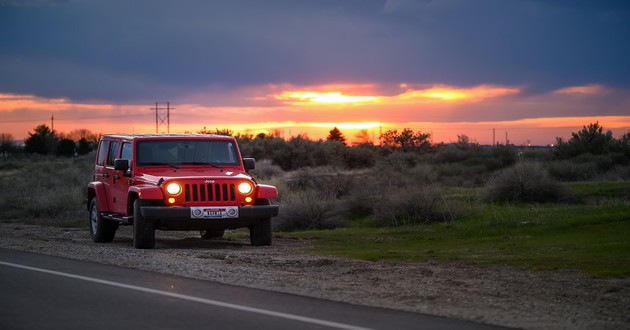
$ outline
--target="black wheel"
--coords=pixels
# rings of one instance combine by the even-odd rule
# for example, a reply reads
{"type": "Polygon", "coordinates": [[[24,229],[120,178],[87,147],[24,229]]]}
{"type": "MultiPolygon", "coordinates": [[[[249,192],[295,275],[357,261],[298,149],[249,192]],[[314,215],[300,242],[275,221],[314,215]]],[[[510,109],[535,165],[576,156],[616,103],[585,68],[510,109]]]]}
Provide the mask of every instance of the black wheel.
{"type": "Polygon", "coordinates": [[[97,243],[105,243],[110,242],[114,239],[116,231],[118,227],[118,222],[113,221],[105,219],[100,214],[96,198],[93,198],[90,204],[89,218],[90,224],[90,232],[92,240],[97,243]]]}
{"type": "Polygon", "coordinates": [[[225,231],[226,230],[200,230],[200,232],[202,239],[218,239],[223,238],[225,231]]]}
{"type": "MultiPolygon", "coordinates": [[[[270,218],[260,219],[262,220],[258,223],[249,227],[250,231],[250,241],[251,245],[256,246],[270,246],[272,243],[272,235],[271,218],[270,218]]],[[[267,199],[260,199],[256,201],[256,205],[271,205],[270,201],[267,199]]]]}
{"type": "Polygon", "coordinates": [[[134,202],[133,235],[133,244],[135,248],[142,249],[150,249],[154,247],[155,243],[155,232],[154,221],[145,219],[141,214],[140,209],[143,206],[151,205],[145,200],[136,199],[134,202]]]}

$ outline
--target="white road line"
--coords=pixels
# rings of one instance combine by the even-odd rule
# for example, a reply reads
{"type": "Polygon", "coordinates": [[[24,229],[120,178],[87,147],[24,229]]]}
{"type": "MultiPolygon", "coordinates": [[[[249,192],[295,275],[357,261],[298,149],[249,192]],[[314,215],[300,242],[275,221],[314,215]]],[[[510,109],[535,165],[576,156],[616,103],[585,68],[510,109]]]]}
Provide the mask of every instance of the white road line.
{"type": "Polygon", "coordinates": [[[355,330],[370,330],[372,329],[347,324],[329,321],[280,312],[245,306],[208,299],[181,294],[174,293],[153,289],[132,285],[105,280],[62,272],[23,265],[7,262],[0,261],[0,265],[23,269],[65,277],[106,285],[159,295],[200,303],[215,306],[270,316],[297,321],[313,324],[325,326],[338,329],[355,330]]]}

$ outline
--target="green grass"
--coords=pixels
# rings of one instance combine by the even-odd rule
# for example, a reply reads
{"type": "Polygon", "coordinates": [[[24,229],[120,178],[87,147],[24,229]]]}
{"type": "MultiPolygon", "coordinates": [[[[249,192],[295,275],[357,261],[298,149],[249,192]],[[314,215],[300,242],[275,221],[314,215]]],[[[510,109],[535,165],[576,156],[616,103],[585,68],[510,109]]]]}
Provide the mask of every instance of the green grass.
{"type": "MultiPolygon", "coordinates": [[[[594,276],[630,276],[630,205],[625,192],[630,183],[577,183],[576,194],[586,199],[606,193],[609,203],[563,204],[484,204],[473,206],[477,210],[467,217],[456,222],[427,224],[409,227],[372,228],[362,225],[341,229],[325,231],[312,231],[290,234],[297,236],[318,238],[315,249],[316,253],[369,260],[416,261],[438,260],[463,262],[483,266],[504,265],[534,270],[567,269],[578,270],[594,276]]],[[[458,189],[456,198],[474,196],[472,192],[464,193],[458,189]]]]}

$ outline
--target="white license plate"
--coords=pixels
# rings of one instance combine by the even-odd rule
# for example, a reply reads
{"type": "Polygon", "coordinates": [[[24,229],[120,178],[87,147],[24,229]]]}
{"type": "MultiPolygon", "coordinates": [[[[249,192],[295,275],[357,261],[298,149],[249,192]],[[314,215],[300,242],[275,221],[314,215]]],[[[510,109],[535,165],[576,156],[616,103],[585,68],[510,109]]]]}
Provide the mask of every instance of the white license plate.
{"type": "Polygon", "coordinates": [[[238,207],[233,207],[191,207],[191,218],[202,219],[215,219],[234,218],[238,218],[238,207]]]}

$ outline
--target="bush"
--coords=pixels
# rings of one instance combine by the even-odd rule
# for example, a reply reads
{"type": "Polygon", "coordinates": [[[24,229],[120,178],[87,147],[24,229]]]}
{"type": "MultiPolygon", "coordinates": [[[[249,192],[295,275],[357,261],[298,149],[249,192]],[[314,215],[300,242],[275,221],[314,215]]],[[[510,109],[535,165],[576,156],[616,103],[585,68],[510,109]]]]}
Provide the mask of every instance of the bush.
{"type": "Polygon", "coordinates": [[[354,184],[352,175],[342,173],[330,167],[319,167],[315,168],[303,168],[290,173],[285,180],[287,187],[292,191],[314,190],[339,198],[343,196],[348,195],[354,184]]]}
{"type": "Polygon", "coordinates": [[[374,146],[366,144],[362,144],[357,146],[346,149],[344,156],[344,161],[347,168],[352,169],[367,168],[372,167],[376,164],[376,160],[378,157],[378,152],[374,146]]]}
{"type": "Polygon", "coordinates": [[[455,212],[446,201],[440,189],[437,185],[412,185],[402,188],[395,188],[385,189],[380,192],[380,198],[375,204],[373,210],[373,218],[376,223],[393,226],[410,225],[435,221],[454,221],[459,211],[455,212]]]}
{"type": "Polygon", "coordinates": [[[250,171],[251,174],[258,179],[267,180],[276,177],[282,177],[285,173],[280,166],[273,164],[271,160],[267,159],[263,159],[256,162],[256,168],[250,171]]]}
{"type": "Polygon", "coordinates": [[[505,201],[526,202],[530,203],[539,202],[554,202],[567,201],[570,196],[570,191],[550,176],[548,172],[539,163],[525,162],[521,162],[512,167],[500,171],[493,176],[489,181],[484,192],[484,199],[488,201],[505,201]]]}
{"type": "Polygon", "coordinates": [[[273,220],[274,230],[285,231],[316,229],[330,229],[345,225],[347,212],[343,209],[343,205],[338,199],[333,196],[314,189],[306,189],[308,190],[293,191],[284,195],[280,203],[281,213],[273,220]]]}
{"type": "Polygon", "coordinates": [[[580,181],[589,180],[595,178],[598,172],[597,165],[594,163],[579,163],[569,160],[565,160],[561,161],[556,161],[548,163],[546,167],[553,178],[563,181],[580,181]]]}

